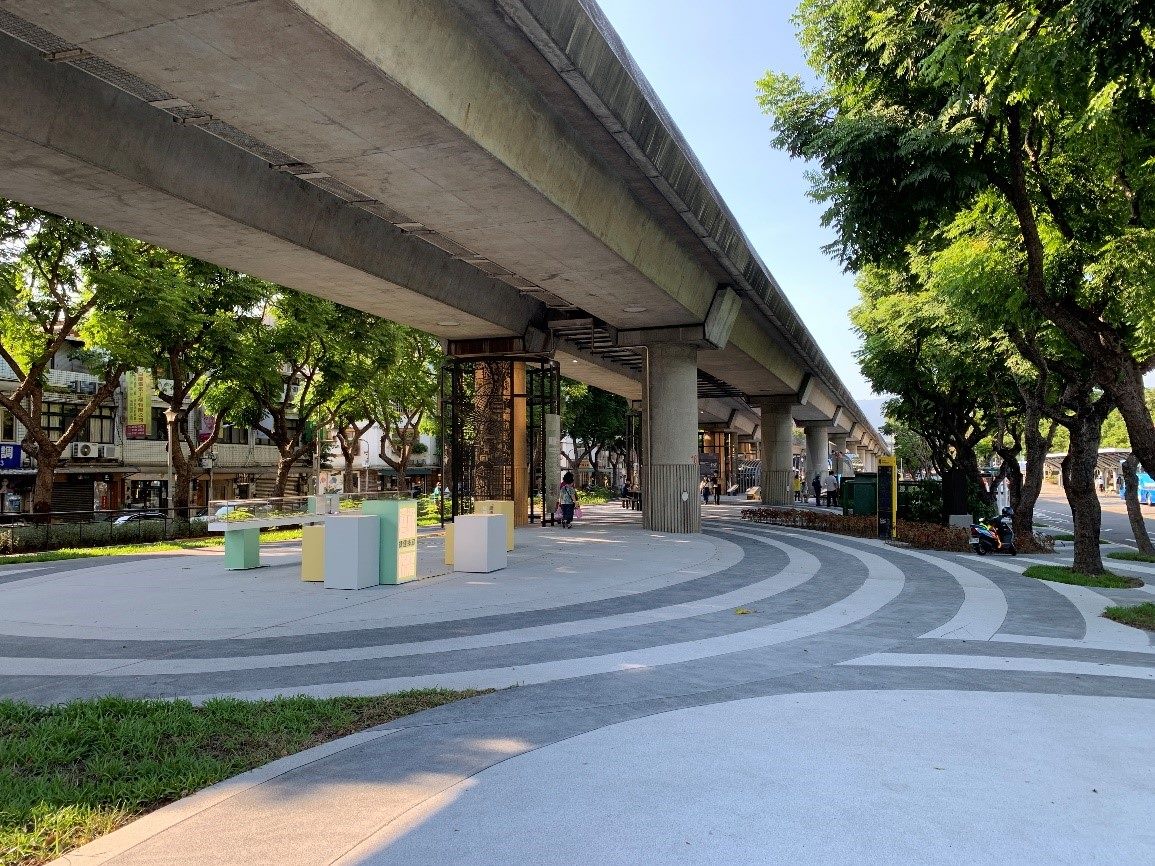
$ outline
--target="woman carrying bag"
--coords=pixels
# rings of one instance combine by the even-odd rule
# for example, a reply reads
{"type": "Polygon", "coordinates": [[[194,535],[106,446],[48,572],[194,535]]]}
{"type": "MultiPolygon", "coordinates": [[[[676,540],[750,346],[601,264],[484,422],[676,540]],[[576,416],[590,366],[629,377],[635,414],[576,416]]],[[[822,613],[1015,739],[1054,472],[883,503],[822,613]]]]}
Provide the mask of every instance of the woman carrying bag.
{"type": "Polygon", "coordinates": [[[559,508],[561,512],[561,523],[563,528],[571,528],[578,504],[577,493],[572,472],[567,471],[564,475],[559,490],[559,508]]]}

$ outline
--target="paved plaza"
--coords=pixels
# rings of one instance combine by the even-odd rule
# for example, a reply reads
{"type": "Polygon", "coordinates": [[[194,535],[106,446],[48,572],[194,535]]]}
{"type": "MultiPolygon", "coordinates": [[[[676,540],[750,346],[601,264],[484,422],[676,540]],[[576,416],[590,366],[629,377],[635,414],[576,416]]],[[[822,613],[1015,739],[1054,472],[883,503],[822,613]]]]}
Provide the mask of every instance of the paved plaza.
{"type": "Polygon", "coordinates": [[[634,512],[594,507],[575,529],[523,529],[509,569],[489,575],[451,574],[441,563],[438,539],[422,539],[421,582],[350,593],[299,583],[297,545],[269,547],[258,572],[228,573],[218,552],[15,566],[0,571],[0,695],[44,702],[102,694],[177,697],[372,694],[422,686],[493,687],[502,691],[412,716],[276,762],[171,805],[64,858],[69,863],[166,864],[732,863],[1009,862],[1149,863],[1154,859],[1155,651],[1149,634],[1099,617],[1107,603],[1153,601],[1155,569],[1112,561],[1112,569],[1151,580],[1140,590],[1097,590],[1039,582],[1019,574],[1036,557],[988,558],[902,549],[864,540],[743,523],[735,506],[706,506],[703,535],[677,536],[644,532],[634,512]]]}

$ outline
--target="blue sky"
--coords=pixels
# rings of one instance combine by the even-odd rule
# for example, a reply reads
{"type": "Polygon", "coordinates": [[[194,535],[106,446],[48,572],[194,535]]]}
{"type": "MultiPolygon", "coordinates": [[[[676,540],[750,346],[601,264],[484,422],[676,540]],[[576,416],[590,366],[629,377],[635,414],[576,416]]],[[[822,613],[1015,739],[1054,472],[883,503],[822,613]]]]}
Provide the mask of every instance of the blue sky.
{"type": "Polygon", "coordinates": [[[821,208],[806,197],[805,165],[771,148],[769,124],[756,105],[754,83],[767,68],[810,76],[789,19],[796,3],[786,0],[597,0],[749,237],[854,397],[861,399],[873,397],[871,387],[861,375],[852,353],[858,346],[846,313],[858,298],[852,278],[820,250],[833,236],[819,223],[821,208]]]}

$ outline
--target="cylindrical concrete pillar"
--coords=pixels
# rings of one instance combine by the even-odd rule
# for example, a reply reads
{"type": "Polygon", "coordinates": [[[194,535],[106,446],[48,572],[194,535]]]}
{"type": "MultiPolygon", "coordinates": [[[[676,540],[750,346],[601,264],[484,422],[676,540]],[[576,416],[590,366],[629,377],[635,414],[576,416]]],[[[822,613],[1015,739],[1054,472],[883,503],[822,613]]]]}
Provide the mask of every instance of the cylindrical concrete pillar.
{"type": "Polygon", "coordinates": [[[861,471],[866,472],[870,471],[868,467],[868,461],[867,454],[868,450],[866,446],[862,445],[858,445],[856,449],[859,461],[861,471]]]}
{"type": "Polygon", "coordinates": [[[847,448],[846,435],[840,434],[830,434],[830,441],[833,457],[832,457],[834,473],[840,478],[853,477],[853,472],[845,454],[847,448]]]}
{"type": "MultiPolygon", "coordinates": [[[[808,425],[804,427],[806,443],[806,479],[812,479],[816,473],[825,477],[830,468],[828,464],[829,452],[829,439],[827,427],[818,425],[808,425]]],[[[837,468],[834,469],[837,475],[837,468]]]]}
{"type": "Polygon", "coordinates": [[[647,453],[644,466],[643,525],[650,530],[677,533],[700,532],[701,502],[698,493],[699,476],[698,457],[697,351],[694,346],[673,343],[650,345],[647,351],[645,391],[645,433],[647,453]]]}
{"type": "Polygon", "coordinates": [[[781,506],[790,504],[794,501],[791,486],[793,475],[792,455],[794,424],[791,413],[794,400],[778,400],[771,398],[757,401],[761,414],[760,484],[762,504],[781,506]]]}

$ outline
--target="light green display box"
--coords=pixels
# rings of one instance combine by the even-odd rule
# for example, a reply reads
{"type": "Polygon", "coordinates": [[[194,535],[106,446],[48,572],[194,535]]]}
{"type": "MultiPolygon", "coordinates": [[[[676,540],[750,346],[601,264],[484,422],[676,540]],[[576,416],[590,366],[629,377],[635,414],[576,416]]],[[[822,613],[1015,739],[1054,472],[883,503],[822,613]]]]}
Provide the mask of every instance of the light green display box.
{"type": "Polygon", "coordinates": [[[225,566],[227,570],[245,570],[258,568],[260,564],[259,553],[259,528],[231,529],[224,532],[225,550],[225,566]]]}
{"type": "Polygon", "coordinates": [[[390,585],[400,584],[417,579],[417,502],[410,500],[368,500],[363,503],[362,514],[379,516],[381,524],[380,535],[380,583],[390,585]]]}

